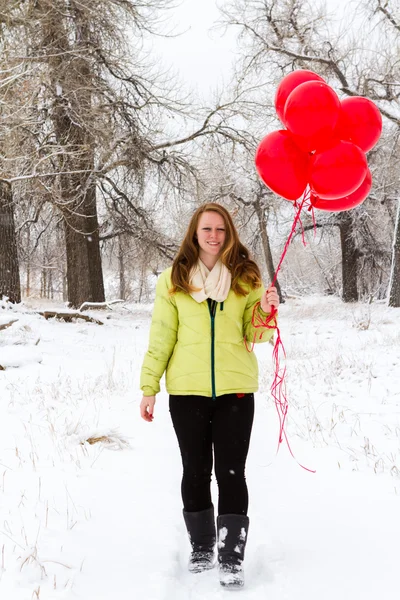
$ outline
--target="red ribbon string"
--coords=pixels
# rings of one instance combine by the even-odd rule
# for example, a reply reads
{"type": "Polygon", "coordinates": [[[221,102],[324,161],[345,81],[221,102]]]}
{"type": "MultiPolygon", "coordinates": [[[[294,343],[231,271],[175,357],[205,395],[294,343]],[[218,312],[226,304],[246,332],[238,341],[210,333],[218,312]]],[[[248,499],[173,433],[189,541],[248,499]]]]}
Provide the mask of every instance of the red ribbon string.
{"type": "MultiPolygon", "coordinates": [[[[279,418],[279,439],[276,453],[284,439],[291,455],[302,468],[315,474],[315,470],[310,469],[300,464],[295,457],[289,443],[285,428],[287,415],[289,406],[286,394],[286,384],[285,380],[286,370],[286,366],[281,368],[280,363],[281,356],[286,360],[286,353],[282,340],[276,317],[277,313],[277,309],[273,306],[270,314],[263,318],[259,310],[260,301],[254,305],[252,316],[252,325],[255,330],[254,338],[250,350],[245,337],[244,340],[246,348],[249,352],[253,351],[257,334],[257,329],[262,329],[258,339],[262,340],[262,336],[266,329],[274,329],[276,332],[275,342],[273,352],[274,378],[271,387],[271,392],[279,418]]],[[[280,269],[299,222],[301,228],[303,245],[306,245],[304,234],[304,228],[300,216],[303,208],[309,206],[308,210],[312,211],[315,232],[315,221],[313,208],[310,202],[310,197],[309,190],[306,190],[301,200],[300,204],[295,203],[294,205],[297,210],[294,219],[291,231],[287,240],[272,282],[271,286],[275,285],[278,273],[280,269]]]]}

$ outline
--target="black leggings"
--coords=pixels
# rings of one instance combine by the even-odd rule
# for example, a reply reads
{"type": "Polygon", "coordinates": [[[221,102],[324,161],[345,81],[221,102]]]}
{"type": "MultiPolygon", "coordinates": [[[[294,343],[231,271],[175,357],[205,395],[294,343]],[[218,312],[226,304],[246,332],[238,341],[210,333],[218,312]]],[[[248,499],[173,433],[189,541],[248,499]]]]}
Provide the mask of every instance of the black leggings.
{"type": "Polygon", "coordinates": [[[189,512],[205,510],[212,505],[210,486],[213,463],[213,447],[215,460],[215,473],[219,490],[218,514],[247,514],[248,506],[248,493],[245,477],[245,466],[249,445],[254,413],[254,395],[251,393],[239,398],[236,394],[221,395],[214,400],[208,397],[170,395],[169,405],[174,428],[177,436],[183,463],[182,495],[184,510],[189,512]]]}

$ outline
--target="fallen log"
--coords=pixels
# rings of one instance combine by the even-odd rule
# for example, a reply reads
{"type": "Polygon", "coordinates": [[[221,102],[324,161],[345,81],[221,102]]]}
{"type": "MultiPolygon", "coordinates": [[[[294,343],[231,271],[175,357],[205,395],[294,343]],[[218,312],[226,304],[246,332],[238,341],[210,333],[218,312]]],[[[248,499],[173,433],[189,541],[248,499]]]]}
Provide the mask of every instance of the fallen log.
{"type": "Polygon", "coordinates": [[[111,307],[114,304],[122,303],[126,301],[121,299],[120,299],[116,299],[114,300],[103,302],[85,302],[80,306],[79,311],[81,311],[89,309],[108,309],[112,310],[111,307]]]}
{"type": "Polygon", "coordinates": [[[8,328],[14,324],[14,323],[18,321],[18,319],[14,319],[9,322],[0,324],[0,330],[4,330],[8,328]]]}
{"type": "Polygon", "coordinates": [[[43,311],[45,312],[40,312],[36,313],[44,317],[47,320],[51,318],[55,318],[60,320],[64,320],[64,322],[71,322],[75,319],[80,319],[84,320],[88,322],[93,322],[99,325],[105,324],[101,321],[87,315],[77,312],[72,312],[74,313],[69,312],[51,311],[43,311]]]}

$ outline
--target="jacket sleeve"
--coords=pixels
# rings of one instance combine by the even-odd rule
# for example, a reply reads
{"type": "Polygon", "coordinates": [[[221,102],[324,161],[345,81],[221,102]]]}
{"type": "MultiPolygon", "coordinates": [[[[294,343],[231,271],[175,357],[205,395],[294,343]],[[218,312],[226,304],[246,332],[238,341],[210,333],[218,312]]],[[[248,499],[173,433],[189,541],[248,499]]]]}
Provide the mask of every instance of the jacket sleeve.
{"type": "MultiPolygon", "coordinates": [[[[257,303],[260,303],[261,298],[265,291],[264,287],[262,286],[256,289],[251,290],[247,297],[247,301],[243,317],[244,335],[246,338],[247,343],[261,343],[269,341],[273,337],[275,329],[264,327],[255,328],[252,323],[253,311],[256,310],[255,317],[259,317],[255,322],[265,321],[270,313],[265,313],[261,308],[260,304],[256,307],[257,303]]],[[[276,317],[271,321],[270,326],[276,326],[277,322],[276,317]]]]}
{"type": "Polygon", "coordinates": [[[160,275],[156,288],[156,295],[151,324],[148,349],[144,359],[141,371],[140,383],[140,387],[145,396],[151,396],[157,394],[160,390],[160,380],[166,369],[169,360],[173,352],[177,340],[178,320],[178,313],[174,297],[169,295],[169,278],[165,272],[160,275]]]}

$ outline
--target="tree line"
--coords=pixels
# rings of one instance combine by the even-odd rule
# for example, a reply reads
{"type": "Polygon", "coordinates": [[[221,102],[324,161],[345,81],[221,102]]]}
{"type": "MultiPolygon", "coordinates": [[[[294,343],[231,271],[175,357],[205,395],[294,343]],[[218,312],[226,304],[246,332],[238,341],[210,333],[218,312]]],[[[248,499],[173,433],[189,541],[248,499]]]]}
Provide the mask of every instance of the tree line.
{"type": "MultiPolygon", "coordinates": [[[[365,95],[377,103],[385,121],[381,142],[368,156],[375,183],[370,197],[356,210],[335,214],[317,214],[318,251],[309,257],[320,286],[350,302],[367,297],[388,298],[390,306],[400,306],[400,236],[398,200],[399,70],[400,3],[396,0],[363,0],[353,12],[363,24],[364,40],[358,39],[347,21],[338,26],[320,6],[301,0],[234,0],[222,6],[222,25],[237,30],[239,55],[230,84],[205,105],[184,90],[180,81],[161,69],[156,59],[144,51],[152,35],[159,32],[159,21],[173,2],[163,0],[0,0],[0,103],[0,296],[7,296],[11,302],[21,302],[21,290],[28,297],[39,284],[41,297],[51,297],[55,292],[73,307],[105,300],[105,271],[113,273],[116,297],[132,297],[132,278],[138,283],[134,299],[146,300],[148,276],[172,261],[189,214],[201,201],[223,201],[233,212],[245,239],[272,279],[280,241],[291,221],[286,201],[277,198],[258,181],[253,164],[254,151],[262,136],[274,127],[273,93],[280,78],[296,67],[317,70],[341,95],[365,95]]],[[[299,277],[295,266],[289,268],[280,295],[299,277]]],[[[311,217],[303,222],[305,230],[312,228],[311,217]]]]}

